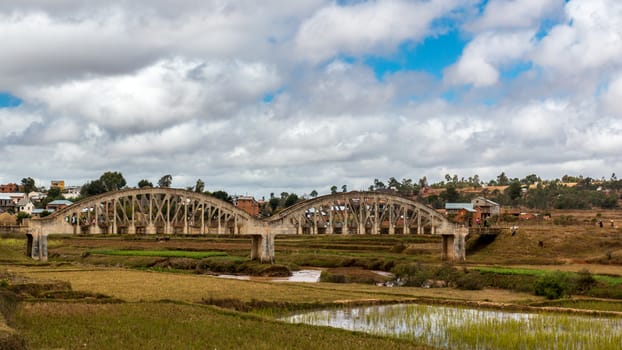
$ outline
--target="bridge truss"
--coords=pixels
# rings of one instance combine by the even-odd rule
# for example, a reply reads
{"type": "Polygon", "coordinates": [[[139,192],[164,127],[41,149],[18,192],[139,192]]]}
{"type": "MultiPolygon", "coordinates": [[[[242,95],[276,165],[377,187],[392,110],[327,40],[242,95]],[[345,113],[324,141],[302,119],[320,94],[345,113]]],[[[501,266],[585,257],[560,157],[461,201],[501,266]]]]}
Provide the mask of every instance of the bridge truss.
{"type": "Polygon", "coordinates": [[[57,211],[45,218],[30,220],[29,242],[51,234],[219,234],[248,235],[252,238],[251,257],[266,262],[274,261],[274,239],[275,235],[315,234],[434,234],[443,236],[443,258],[464,260],[464,239],[466,235],[435,210],[415,201],[390,194],[371,192],[349,192],[323,196],[301,202],[261,221],[229,203],[207,195],[179,189],[161,188],[123,189],[91,197],[57,211]]]}
{"type": "Polygon", "coordinates": [[[231,204],[206,195],[178,189],[149,188],[124,190],[92,197],[60,210],[51,217],[54,226],[59,232],[91,234],[106,233],[131,234],[204,234],[208,233],[221,234],[239,234],[242,228],[247,227],[246,222],[252,219],[247,213],[237,208],[231,204]]]}
{"type": "Polygon", "coordinates": [[[349,192],[324,196],[302,202],[283,211],[268,220],[272,222],[277,222],[295,229],[297,234],[423,234],[436,234],[439,229],[449,224],[446,218],[432,209],[418,202],[397,196],[371,192],[349,192]]]}

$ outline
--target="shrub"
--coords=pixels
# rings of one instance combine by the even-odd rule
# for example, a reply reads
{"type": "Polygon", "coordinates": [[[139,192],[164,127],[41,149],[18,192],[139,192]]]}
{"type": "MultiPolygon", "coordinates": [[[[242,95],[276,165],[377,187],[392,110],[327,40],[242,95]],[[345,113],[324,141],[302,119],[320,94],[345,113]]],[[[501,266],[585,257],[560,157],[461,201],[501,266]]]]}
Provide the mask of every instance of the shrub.
{"type": "Polygon", "coordinates": [[[622,299],[622,287],[594,287],[585,294],[593,297],[601,298],[616,299],[622,299]]]}
{"type": "Polygon", "coordinates": [[[344,275],[340,274],[332,274],[325,271],[322,271],[321,275],[320,276],[320,282],[339,283],[346,283],[346,278],[344,275]]]}
{"type": "Polygon", "coordinates": [[[391,271],[397,278],[403,282],[405,286],[410,286],[421,287],[426,281],[431,279],[434,275],[430,269],[425,268],[422,264],[418,263],[413,263],[409,264],[399,264],[394,267],[391,271]]]}
{"type": "Polygon", "coordinates": [[[597,282],[589,271],[584,269],[577,273],[575,280],[574,290],[575,292],[583,294],[587,292],[597,284],[597,282]]]}
{"type": "Polygon", "coordinates": [[[392,247],[391,252],[396,253],[401,253],[406,249],[406,245],[402,242],[400,242],[398,243],[392,247]]]}
{"type": "Polygon", "coordinates": [[[537,280],[534,286],[534,291],[535,295],[546,297],[548,299],[558,299],[564,296],[567,296],[571,294],[573,289],[573,282],[568,274],[558,271],[553,273],[544,275],[537,280]]]}
{"type": "Polygon", "coordinates": [[[485,282],[482,277],[480,273],[476,271],[466,271],[455,280],[455,284],[456,288],[464,290],[481,290],[485,287],[485,282]]]}

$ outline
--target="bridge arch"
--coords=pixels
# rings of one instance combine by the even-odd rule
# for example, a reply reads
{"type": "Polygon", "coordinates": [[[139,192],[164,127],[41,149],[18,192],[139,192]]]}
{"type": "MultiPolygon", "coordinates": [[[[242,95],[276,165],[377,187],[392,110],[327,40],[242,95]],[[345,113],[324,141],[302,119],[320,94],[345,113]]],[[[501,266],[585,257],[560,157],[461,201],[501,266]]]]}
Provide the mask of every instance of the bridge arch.
{"type": "Polygon", "coordinates": [[[373,192],[349,192],[323,196],[301,202],[261,221],[229,203],[207,195],[180,189],[162,188],[144,188],[139,189],[126,189],[90,197],[55,212],[50,216],[30,221],[31,235],[38,241],[39,250],[44,249],[47,235],[64,233],[119,234],[223,234],[248,235],[252,237],[251,258],[267,262],[274,261],[274,236],[282,234],[382,234],[420,234],[429,233],[443,236],[443,258],[464,260],[464,240],[466,234],[433,209],[418,202],[395,195],[373,192]]]}
{"type": "Polygon", "coordinates": [[[280,227],[287,230],[293,230],[299,234],[337,234],[394,234],[398,233],[407,234],[415,233],[420,234],[439,234],[446,233],[453,225],[442,215],[431,208],[419,202],[395,195],[375,192],[346,192],[327,195],[304,201],[286,209],[267,219],[271,226],[280,227]]]}
{"type": "Polygon", "coordinates": [[[228,233],[233,234],[247,233],[257,220],[244,211],[229,203],[208,195],[180,189],[164,188],[143,188],[141,189],[126,189],[90,197],[59,210],[47,217],[30,221],[33,227],[47,233],[94,233],[137,234],[135,233],[153,234],[157,233],[170,234],[178,233],[191,234],[215,233],[220,234],[228,233]]]}

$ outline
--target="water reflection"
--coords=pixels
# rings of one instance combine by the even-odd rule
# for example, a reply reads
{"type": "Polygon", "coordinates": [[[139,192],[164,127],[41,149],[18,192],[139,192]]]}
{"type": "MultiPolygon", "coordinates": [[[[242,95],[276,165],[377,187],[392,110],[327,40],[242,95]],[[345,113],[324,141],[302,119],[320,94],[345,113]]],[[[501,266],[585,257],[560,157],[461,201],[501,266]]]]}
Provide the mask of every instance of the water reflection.
{"type": "Polygon", "coordinates": [[[316,311],[292,316],[282,319],[286,322],[328,326],[380,335],[411,339],[433,346],[456,349],[618,349],[622,341],[622,320],[618,318],[595,318],[553,314],[534,314],[411,304],[374,306],[316,311]]]}

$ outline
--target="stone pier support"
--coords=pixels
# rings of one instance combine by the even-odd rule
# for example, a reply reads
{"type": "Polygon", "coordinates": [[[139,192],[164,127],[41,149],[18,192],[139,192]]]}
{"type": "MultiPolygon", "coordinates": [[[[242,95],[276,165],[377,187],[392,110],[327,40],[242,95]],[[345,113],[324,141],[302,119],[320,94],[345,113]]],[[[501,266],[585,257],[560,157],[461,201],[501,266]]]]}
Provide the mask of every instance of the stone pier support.
{"type": "Polygon", "coordinates": [[[453,229],[453,233],[442,233],[442,260],[457,261],[462,262],[466,260],[466,237],[468,234],[468,228],[462,227],[453,229]]]}
{"type": "Polygon", "coordinates": [[[442,260],[455,261],[455,236],[452,234],[443,234],[442,237],[442,260]]]}
{"type": "Polygon", "coordinates": [[[34,233],[27,233],[27,242],[26,255],[36,260],[44,262],[48,260],[47,245],[47,235],[43,235],[34,233]]]}
{"type": "Polygon", "coordinates": [[[251,256],[251,260],[259,260],[263,263],[274,263],[274,234],[258,234],[256,235],[252,235],[251,256]]]}
{"type": "Polygon", "coordinates": [[[156,234],[156,228],[155,224],[151,223],[149,223],[146,228],[146,234],[156,234]]]}

